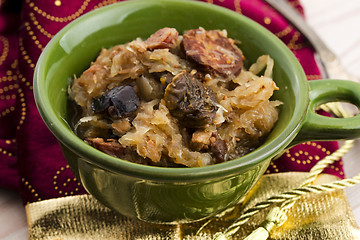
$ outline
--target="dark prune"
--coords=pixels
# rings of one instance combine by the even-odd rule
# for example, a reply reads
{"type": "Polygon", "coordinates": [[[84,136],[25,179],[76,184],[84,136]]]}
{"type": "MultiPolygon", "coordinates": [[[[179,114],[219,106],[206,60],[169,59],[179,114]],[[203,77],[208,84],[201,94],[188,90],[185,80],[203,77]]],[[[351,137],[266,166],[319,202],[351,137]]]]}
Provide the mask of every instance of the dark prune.
{"type": "Polygon", "coordinates": [[[96,113],[99,113],[105,111],[110,105],[110,100],[108,96],[107,95],[103,95],[100,97],[92,100],[92,104],[91,106],[92,110],[96,113]]]}
{"type": "Polygon", "coordinates": [[[92,110],[96,113],[102,112],[107,110],[111,117],[115,117],[114,118],[127,116],[138,109],[139,105],[139,100],[135,92],[133,87],[125,85],[127,86],[120,86],[113,89],[108,92],[99,98],[93,99],[92,104],[92,110]]]}
{"type": "Polygon", "coordinates": [[[139,100],[133,88],[129,86],[122,86],[113,89],[109,92],[110,100],[112,104],[115,108],[117,112],[118,116],[122,117],[128,115],[133,112],[137,110],[139,106],[139,100]]]}
{"type": "Polygon", "coordinates": [[[218,108],[214,92],[210,89],[203,86],[203,84],[192,75],[188,73],[183,72],[174,77],[172,81],[165,90],[164,99],[167,107],[172,115],[180,120],[183,126],[193,128],[201,128],[211,123],[215,116],[218,108]]]}

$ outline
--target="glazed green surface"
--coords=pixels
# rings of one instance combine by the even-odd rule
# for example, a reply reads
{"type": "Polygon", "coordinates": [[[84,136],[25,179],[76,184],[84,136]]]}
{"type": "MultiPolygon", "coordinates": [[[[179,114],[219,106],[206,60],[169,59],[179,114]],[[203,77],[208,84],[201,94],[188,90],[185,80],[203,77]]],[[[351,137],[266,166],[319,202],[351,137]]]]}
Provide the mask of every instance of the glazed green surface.
{"type": "MultiPolygon", "coordinates": [[[[283,43],[264,28],[243,16],[229,10],[201,2],[162,0],[138,0],[115,4],[91,12],[70,23],[54,37],[46,47],[37,64],[34,77],[34,92],[39,111],[45,123],[62,144],[63,151],[75,174],[79,176],[86,189],[99,200],[122,214],[153,222],[192,221],[213,215],[238,202],[262,175],[272,159],[289,145],[303,126],[305,126],[296,140],[301,141],[313,140],[309,132],[316,132],[317,139],[338,139],[340,134],[345,127],[340,123],[325,125],[333,130],[325,131],[323,125],[328,121],[315,119],[309,106],[309,89],[304,72],[296,59],[283,43]],[[284,102],[280,109],[279,120],[265,143],[255,151],[241,158],[215,165],[197,168],[164,168],[140,165],[115,158],[105,154],[87,145],[72,132],[67,121],[72,117],[68,115],[66,91],[69,79],[85,70],[96,57],[100,49],[127,42],[139,37],[146,38],[162,27],[175,27],[181,35],[185,30],[200,27],[207,29],[227,29],[229,37],[241,41],[239,46],[246,57],[246,65],[253,63],[260,55],[268,54],[275,60],[273,78],[280,90],[272,97],[284,102]],[[162,199],[162,205],[155,204],[162,199]]],[[[322,88],[314,84],[311,94],[317,102],[328,101],[330,95],[345,100],[354,101],[358,105],[360,97],[353,90],[352,97],[348,97],[349,90],[342,95],[336,95],[333,90],[339,82],[326,83],[331,86],[331,94],[317,92],[322,88]]],[[[349,129],[356,129],[340,136],[340,138],[359,137],[359,129],[354,119],[349,129]]],[[[342,88],[359,88],[350,84],[342,88]]]]}

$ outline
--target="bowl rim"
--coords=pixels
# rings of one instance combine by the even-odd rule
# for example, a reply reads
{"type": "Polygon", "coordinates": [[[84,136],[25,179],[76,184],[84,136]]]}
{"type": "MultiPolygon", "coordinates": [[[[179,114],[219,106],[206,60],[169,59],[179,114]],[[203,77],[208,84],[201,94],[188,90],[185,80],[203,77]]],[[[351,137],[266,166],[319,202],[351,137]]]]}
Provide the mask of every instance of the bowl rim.
{"type": "Polygon", "coordinates": [[[49,129],[62,144],[80,156],[82,160],[99,167],[115,173],[121,173],[126,175],[144,179],[165,181],[188,182],[237,175],[243,171],[256,166],[256,165],[273,157],[278,154],[293,140],[300,129],[307,110],[308,102],[308,88],[305,74],[299,62],[285,44],[269,31],[259,24],[252,20],[231,10],[216,5],[195,1],[171,0],[134,0],[120,2],[91,11],[79,17],[67,25],[56,34],[49,42],[40,56],[36,65],[34,73],[34,94],[36,105],[43,120],[49,129]],[[110,156],[88,145],[74,134],[71,129],[62,122],[63,120],[53,109],[47,97],[47,91],[45,81],[41,81],[46,79],[45,69],[46,61],[51,54],[51,49],[58,44],[62,37],[75,25],[80,24],[88,19],[100,14],[104,14],[111,9],[126,7],[133,7],[141,5],[143,8],[154,4],[163,4],[163,5],[180,7],[184,5],[191,5],[192,7],[201,8],[220,14],[225,14],[244,23],[250,25],[262,37],[283,50],[283,54],[289,61],[293,76],[299,84],[300,89],[298,94],[302,96],[303,101],[300,103],[296,103],[294,113],[283,132],[276,137],[276,140],[261,146],[252,152],[242,157],[218,164],[200,167],[186,168],[174,168],[150,166],[135,163],[110,156]]]}

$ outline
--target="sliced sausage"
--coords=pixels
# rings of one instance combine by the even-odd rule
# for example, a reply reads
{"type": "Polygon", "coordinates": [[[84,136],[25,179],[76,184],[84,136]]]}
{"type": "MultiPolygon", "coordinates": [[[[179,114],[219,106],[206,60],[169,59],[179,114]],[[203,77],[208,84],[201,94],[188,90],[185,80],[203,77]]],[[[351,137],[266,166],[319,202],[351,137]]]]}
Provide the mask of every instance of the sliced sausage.
{"type": "Polygon", "coordinates": [[[226,37],[226,34],[221,31],[217,30],[211,30],[207,31],[201,28],[197,29],[193,29],[186,32],[183,36],[183,45],[186,55],[191,59],[202,66],[211,73],[215,72],[224,76],[228,76],[239,73],[243,65],[243,57],[240,50],[236,46],[233,39],[226,37]]]}
{"type": "Polygon", "coordinates": [[[179,34],[175,28],[170,28],[166,27],[157,31],[148,38],[145,42],[147,48],[151,50],[155,49],[170,48],[174,48],[176,45],[178,37],[179,34]]]}
{"type": "Polygon", "coordinates": [[[122,156],[123,156],[125,149],[119,142],[114,139],[107,139],[105,142],[103,138],[87,138],[85,141],[86,143],[99,150],[103,152],[112,156],[120,158],[122,156]]]}

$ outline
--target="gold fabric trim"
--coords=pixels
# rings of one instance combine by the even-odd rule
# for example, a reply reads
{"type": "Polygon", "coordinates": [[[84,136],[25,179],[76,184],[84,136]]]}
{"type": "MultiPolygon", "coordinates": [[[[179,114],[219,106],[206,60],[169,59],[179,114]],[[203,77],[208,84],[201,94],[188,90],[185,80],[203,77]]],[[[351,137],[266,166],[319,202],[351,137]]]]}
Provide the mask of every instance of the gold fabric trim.
{"type": "MultiPolygon", "coordinates": [[[[26,206],[26,210],[29,229],[29,239],[44,239],[48,240],[69,239],[143,239],[152,240],[167,239],[172,240],[189,239],[202,240],[211,239],[216,232],[222,231],[232,223],[245,210],[253,206],[257,203],[270,197],[297,187],[306,177],[307,173],[290,172],[265,175],[247,196],[243,204],[237,206],[220,217],[215,218],[196,235],[197,231],[208,221],[179,225],[163,225],[146,223],[120,215],[105,207],[89,195],[72,196],[31,203],[26,206]]],[[[291,240],[312,239],[320,240],[324,239],[351,240],[360,239],[360,229],[357,225],[343,189],[329,193],[313,194],[300,199],[289,212],[287,222],[280,228],[273,231],[269,239],[287,239],[291,240]]],[[[262,211],[250,219],[231,239],[242,239],[254,230],[265,218],[270,208],[262,211]]],[[[322,174],[318,178],[315,184],[328,183],[339,179],[333,175],[322,174]]]]}

